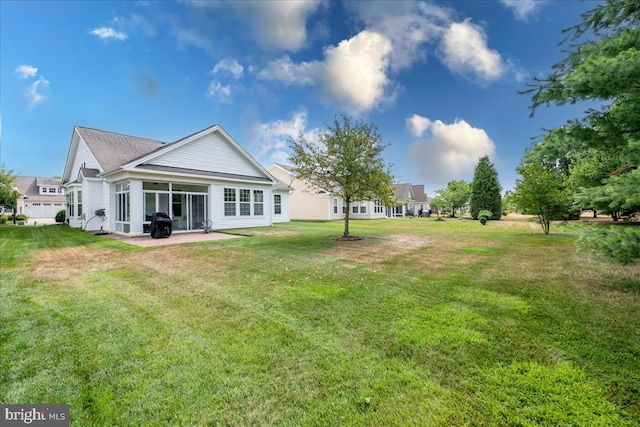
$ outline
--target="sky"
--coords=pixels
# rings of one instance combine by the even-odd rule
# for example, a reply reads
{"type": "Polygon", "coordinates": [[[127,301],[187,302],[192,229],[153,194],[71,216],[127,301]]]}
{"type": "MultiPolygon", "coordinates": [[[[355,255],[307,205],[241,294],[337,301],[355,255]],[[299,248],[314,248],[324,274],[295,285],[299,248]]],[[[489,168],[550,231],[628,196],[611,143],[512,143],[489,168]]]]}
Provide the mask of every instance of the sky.
{"type": "Polygon", "coordinates": [[[370,1],[206,1],[202,0],[160,1],[4,1],[0,1],[0,158],[3,167],[17,175],[47,177],[62,176],[74,125],[170,142],[218,123],[263,166],[288,162],[288,139],[302,136],[313,141],[341,114],[376,125],[386,146],[384,157],[398,183],[424,184],[429,196],[452,180],[471,180],[479,158],[487,154],[495,165],[503,191],[512,189],[518,176],[516,170],[526,149],[545,132],[581,115],[584,105],[540,108],[530,117],[531,96],[520,94],[535,77],[543,77],[565,56],[562,30],[581,22],[580,14],[600,4],[596,1],[546,0],[370,1]]]}

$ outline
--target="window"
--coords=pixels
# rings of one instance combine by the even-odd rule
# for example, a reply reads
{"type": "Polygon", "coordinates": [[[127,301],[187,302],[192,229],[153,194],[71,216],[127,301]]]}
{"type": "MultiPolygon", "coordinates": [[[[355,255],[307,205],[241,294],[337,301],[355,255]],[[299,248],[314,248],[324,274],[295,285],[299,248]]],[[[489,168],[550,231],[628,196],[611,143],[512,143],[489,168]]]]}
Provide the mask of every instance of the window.
{"type": "Polygon", "coordinates": [[[130,217],[130,186],[128,182],[116,185],[116,230],[129,233],[130,229],[130,223],[129,225],[130,217]]]}
{"type": "Polygon", "coordinates": [[[342,200],[342,212],[344,215],[347,211],[347,205],[345,200],[342,200]]]}
{"type": "Polygon", "coordinates": [[[240,189],[240,194],[239,198],[240,204],[240,216],[251,216],[251,191],[247,189],[240,189]]]}
{"type": "Polygon", "coordinates": [[[48,193],[56,193],[56,188],[52,188],[54,187],[48,189],[48,193]]]}
{"type": "Polygon", "coordinates": [[[77,205],[78,203],[77,214],[78,216],[82,216],[83,211],[82,196],[82,191],[78,191],[77,194],[77,205]]]}
{"type": "Polygon", "coordinates": [[[364,201],[357,201],[352,203],[352,213],[356,214],[360,213],[361,214],[366,214],[366,202],[364,201]]]}
{"type": "Polygon", "coordinates": [[[264,202],[263,195],[263,191],[261,190],[255,190],[253,191],[254,199],[254,215],[258,216],[262,216],[263,214],[263,206],[264,202]]]}
{"type": "Polygon", "coordinates": [[[374,213],[382,213],[384,208],[380,200],[375,200],[374,205],[374,213]]]}
{"type": "Polygon", "coordinates": [[[224,216],[236,216],[236,190],[232,188],[224,188],[224,216]]]}
{"type": "Polygon", "coordinates": [[[275,195],[274,196],[274,214],[279,215],[283,214],[282,213],[282,206],[281,195],[277,194],[275,195]]]}
{"type": "Polygon", "coordinates": [[[333,200],[333,214],[338,214],[338,200],[339,199],[335,198],[333,200]]]}
{"type": "Polygon", "coordinates": [[[67,198],[67,208],[68,216],[70,217],[74,217],[75,215],[74,196],[74,192],[72,191],[68,193],[67,198]]]}

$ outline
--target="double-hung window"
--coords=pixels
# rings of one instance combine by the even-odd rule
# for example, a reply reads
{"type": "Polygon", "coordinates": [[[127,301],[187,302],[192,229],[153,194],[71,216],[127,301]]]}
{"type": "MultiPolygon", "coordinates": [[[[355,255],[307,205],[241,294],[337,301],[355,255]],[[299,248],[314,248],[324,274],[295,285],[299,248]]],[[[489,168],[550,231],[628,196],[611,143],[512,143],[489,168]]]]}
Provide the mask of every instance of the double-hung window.
{"type": "Polygon", "coordinates": [[[236,190],[232,188],[224,188],[224,216],[236,216],[236,190]]]}
{"type": "Polygon", "coordinates": [[[275,195],[274,196],[274,214],[279,215],[283,214],[282,213],[282,202],[281,195],[277,194],[275,195]]]}
{"type": "Polygon", "coordinates": [[[254,202],[254,215],[257,216],[262,216],[264,211],[264,194],[262,190],[254,190],[253,193],[254,199],[253,204],[254,202]]]}
{"type": "Polygon", "coordinates": [[[251,191],[248,189],[240,189],[240,195],[239,199],[240,203],[240,216],[251,216],[251,191]]]}

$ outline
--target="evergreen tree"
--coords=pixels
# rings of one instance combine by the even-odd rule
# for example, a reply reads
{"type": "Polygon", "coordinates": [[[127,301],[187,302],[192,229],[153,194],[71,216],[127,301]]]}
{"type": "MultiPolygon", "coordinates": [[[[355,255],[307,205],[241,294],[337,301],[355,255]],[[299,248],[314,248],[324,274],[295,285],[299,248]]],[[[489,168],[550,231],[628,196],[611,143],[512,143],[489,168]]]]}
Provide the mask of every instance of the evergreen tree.
{"type": "MultiPolygon", "coordinates": [[[[581,101],[600,102],[601,106],[586,110],[583,116],[549,131],[535,147],[535,151],[547,153],[549,164],[568,165],[565,174],[581,173],[583,167],[592,169],[587,173],[595,180],[573,179],[579,183],[575,198],[581,207],[588,207],[612,214],[616,218],[619,213],[631,214],[640,212],[640,167],[640,86],[637,81],[640,74],[640,2],[636,0],[608,0],[582,15],[583,22],[567,30],[569,46],[565,50],[566,58],[553,66],[550,74],[544,78],[536,78],[527,92],[532,95],[532,114],[539,106],[574,104],[581,101]],[[589,150],[594,150],[601,158],[588,159],[589,150]],[[586,164],[576,164],[575,159],[584,158],[586,153],[586,164]]],[[[582,241],[606,254],[615,254],[618,246],[640,246],[640,233],[628,232],[619,227],[610,229],[606,239],[596,232],[582,241]]],[[[620,259],[624,262],[629,262],[628,256],[639,253],[632,251],[620,259]]]]}
{"type": "Polygon", "coordinates": [[[471,186],[470,209],[472,218],[477,219],[478,215],[481,210],[487,210],[493,213],[492,219],[500,219],[502,215],[502,206],[501,187],[498,180],[497,172],[487,156],[482,156],[476,166],[473,179],[471,186]]]}

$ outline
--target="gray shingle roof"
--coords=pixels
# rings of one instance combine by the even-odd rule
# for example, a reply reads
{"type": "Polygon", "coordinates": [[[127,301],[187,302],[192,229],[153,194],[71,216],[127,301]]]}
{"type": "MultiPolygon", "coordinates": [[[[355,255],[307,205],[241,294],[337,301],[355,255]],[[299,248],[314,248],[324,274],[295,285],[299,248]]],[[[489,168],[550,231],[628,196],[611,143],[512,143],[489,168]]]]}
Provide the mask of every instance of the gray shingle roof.
{"type": "Polygon", "coordinates": [[[403,200],[412,200],[413,198],[411,194],[412,190],[412,185],[408,183],[403,183],[405,184],[397,184],[394,189],[395,193],[396,199],[400,201],[403,200]]]}
{"type": "Polygon", "coordinates": [[[427,196],[424,189],[424,185],[412,185],[414,196],[415,203],[416,202],[427,202],[428,200],[427,196]]]}
{"type": "Polygon", "coordinates": [[[131,161],[154,151],[165,146],[165,142],[109,132],[77,126],[76,129],[91,151],[100,165],[103,171],[107,172],[115,169],[131,161]]]}
{"type": "Polygon", "coordinates": [[[31,177],[25,176],[15,176],[14,186],[26,197],[33,201],[37,201],[40,200],[56,202],[65,201],[65,196],[57,194],[40,195],[38,186],[57,187],[61,186],[61,180],[52,178],[31,177]]]}

